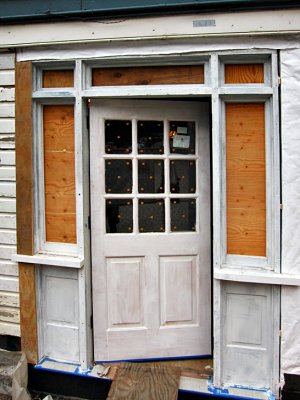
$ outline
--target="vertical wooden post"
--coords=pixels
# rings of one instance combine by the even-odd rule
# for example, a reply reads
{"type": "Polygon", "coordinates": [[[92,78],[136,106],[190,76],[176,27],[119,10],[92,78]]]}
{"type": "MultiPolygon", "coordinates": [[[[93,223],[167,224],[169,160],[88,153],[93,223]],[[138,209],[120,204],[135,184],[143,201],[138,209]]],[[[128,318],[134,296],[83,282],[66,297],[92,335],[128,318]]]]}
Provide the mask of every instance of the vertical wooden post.
{"type": "MultiPolygon", "coordinates": [[[[32,119],[32,62],[18,62],[16,65],[16,83],[15,87],[16,93],[16,179],[17,183],[16,187],[17,221],[17,251],[19,254],[32,255],[34,251],[34,240],[33,185],[33,142],[32,119]]],[[[22,349],[26,354],[29,363],[37,363],[38,359],[37,350],[37,328],[36,305],[35,274],[35,265],[20,263],[19,268],[20,308],[21,338],[22,349]]]]}

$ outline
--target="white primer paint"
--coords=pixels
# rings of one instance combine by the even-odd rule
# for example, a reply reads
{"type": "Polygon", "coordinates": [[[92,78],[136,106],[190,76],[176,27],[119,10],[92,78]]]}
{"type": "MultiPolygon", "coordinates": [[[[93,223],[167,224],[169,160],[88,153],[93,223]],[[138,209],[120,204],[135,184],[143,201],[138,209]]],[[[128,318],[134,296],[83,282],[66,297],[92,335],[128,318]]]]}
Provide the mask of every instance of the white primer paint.
{"type": "Polygon", "coordinates": [[[32,45],[70,43],[122,40],[137,40],[153,38],[158,39],[168,39],[176,37],[196,37],[234,35],[253,35],[269,33],[285,32],[294,33],[300,31],[300,10],[291,10],[255,11],[246,12],[199,14],[136,18],[134,22],[134,29],[132,29],[132,19],[123,18],[112,20],[85,21],[48,23],[40,24],[29,24],[0,27],[1,45],[5,47],[26,46],[32,45]],[[215,20],[215,26],[203,27],[197,26],[197,21],[203,19],[215,20]]]}
{"type": "MultiPolygon", "coordinates": [[[[187,55],[202,56],[210,53],[214,51],[226,51],[233,56],[237,53],[241,55],[245,49],[248,54],[252,50],[256,54],[264,50],[267,54],[269,49],[288,49],[299,48],[299,35],[282,35],[274,37],[270,36],[257,37],[248,35],[246,40],[237,36],[232,38],[223,37],[213,38],[190,39],[178,38],[175,40],[170,40],[167,46],[165,40],[150,40],[127,42],[126,44],[111,42],[113,43],[92,43],[84,45],[73,45],[61,44],[54,47],[49,46],[45,47],[40,46],[39,48],[31,47],[19,49],[17,53],[17,61],[26,61],[30,60],[34,61],[53,60],[88,59],[104,58],[108,61],[120,63],[123,56],[125,63],[130,61],[129,57],[142,59],[148,57],[145,61],[149,63],[158,56],[175,56],[179,54],[182,56],[187,55]]],[[[174,62],[174,59],[169,62],[174,62]]]]}
{"type": "MultiPolygon", "coordinates": [[[[300,50],[283,50],[280,54],[281,59],[282,123],[282,201],[283,205],[282,214],[282,272],[290,274],[294,276],[300,274],[300,249],[299,245],[300,229],[300,211],[299,207],[300,195],[300,181],[299,177],[300,159],[300,138],[299,134],[300,118],[300,50]]],[[[281,352],[282,374],[287,373],[300,374],[300,315],[299,311],[300,297],[300,288],[282,287],[282,327],[281,352]]]]}
{"type": "Polygon", "coordinates": [[[15,72],[15,55],[12,53],[1,53],[0,56],[0,159],[0,335],[11,335],[20,336],[19,315],[19,293],[18,268],[17,264],[11,261],[11,256],[16,250],[16,226],[15,203],[15,122],[14,118],[15,112],[14,94],[15,72]]]}

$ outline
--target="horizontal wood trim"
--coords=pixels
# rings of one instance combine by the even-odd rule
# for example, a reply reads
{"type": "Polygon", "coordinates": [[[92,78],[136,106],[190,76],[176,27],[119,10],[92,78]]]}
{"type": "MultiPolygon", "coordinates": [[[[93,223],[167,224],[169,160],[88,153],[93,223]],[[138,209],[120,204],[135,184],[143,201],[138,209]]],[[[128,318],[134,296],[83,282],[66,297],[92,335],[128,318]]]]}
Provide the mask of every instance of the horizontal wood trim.
{"type": "Polygon", "coordinates": [[[226,104],[226,185],[227,191],[226,195],[227,213],[227,254],[266,256],[266,184],[265,161],[265,109],[263,103],[236,103],[234,104],[226,104]]]}
{"type": "Polygon", "coordinates": [[[94,68],[92,71],[92,86],[112,86],[135,85],[145,85],[196,84],[204,84],[204,65],[194,65],[192,66],[162,66],[140,67],[110,68],[94,68]]]}
{"type": "Polygon", "coordinates": [[[264,83],[264,64],[225,64],[225,84],[255,84],[264,83]]]}
{"type": "Polygon", "coordinates": [[[43,70],[42,75],[42,87],[45,88],[56,88],[73,87],[74,85],[74,74],[73,70],[43,70]]]}
{"type": "Polygon", "coordinates": [[[75,153],[74,149],[75,145],[74,130],[74,105],[45,105],[43,109],[44,145],[44,178],[45,200],[45,214],[46,240],[52,242],[76,243],[76,209],[75,176],[75,153]]]}

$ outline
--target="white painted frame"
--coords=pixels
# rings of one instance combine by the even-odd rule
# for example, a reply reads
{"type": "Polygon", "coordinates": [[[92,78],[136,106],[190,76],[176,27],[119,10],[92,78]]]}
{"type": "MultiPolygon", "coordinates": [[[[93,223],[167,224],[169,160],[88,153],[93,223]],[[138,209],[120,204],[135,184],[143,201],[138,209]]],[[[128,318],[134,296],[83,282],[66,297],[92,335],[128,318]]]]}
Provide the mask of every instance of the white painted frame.
{"type": "MultiPolygon", "coordinates": [[[[279,141],[277,51],[251,49],[247,50],[218,51],[187,56],[178,55],[168,56],[163,54],[155,59],[149,56],[130,58],[122,56],[92,60],[76,60],[74,89],[40,89],[40,84],[36,83],[33,95],[37,105],[43,102],[75,101],[79,112],[75,120],[76,146],[83,145],[82,153],[75,156],[83,165],[77,165],[76,179],[81,179],[85,199],[77,202],[82,208],[76,212],[81,212],[77,222],[85,225],[78,237],[78,246],[84,255],[84,266],[79,275],[80,283],[80,297],[88,300],[80,302],[81,313],[86,316],[80,321],[83,325],[80,345],[85,355],[81,357],[83,367],[88,364],[87,360],[91,359],[91,343],[88,339],[89,326],[87,320],[91,307],[89,259],[89,237],[86,224],[89,209],[88,190],[86,186],[88,173],[88,143],[85,126],[85,114],[84,101],[89,98],[126,98],[177,97],[188,98],[200,96],[212,97],[212,134],[213,228],[213,268],[215,272],[213,305],[214,311],[214,383],[217,387],[221,385],[222,365],[222,329],[220,322],[223,282],[227,280],[238,281],[251,282],[255,281],[268,284],[279,283],[279,279],[270,276],[279,271],[280,242],[279,177],[279,141]],[[272,255],[271,268],[264,270],[264,277],[260,277],[260,267],[265,268],[265,261],[256,265],[252,256],[247,260],[241,255],[238,260],[233,260],[233,265],[225,262],[224,231],[226,224],[222,216],[226,210],[224,201],[225,183],[221,173],[224,169],[225,156],[224,149],[224,134],[222,134],[222,102],[236,98],[243,99],[260,99],[260,101],[268,101],[270,114],[268,130],[273,132],[272,139],[267,145],[267,158],[270,163],[269,176],[272,186],[267,195],[271,201],[271,207],[267,210],[267,220],[272,214],[268,236],[269,246],[272,255]],[[91,87],[91,66],[117,66],[178,64],[201,63],[205,62],[205,85],[169,85],[106,87],[91,87]],[[270,86],[268,80],[262,85],[222,85],[222,59],[228,59],[229,55],[233,59],[248,62],[251,56],[252,62],[264,60],[270,55],[270,86]],[[233,267],[234,273],[229,274],[229,267],[233,267]],[[243,266],[244,260],[250,263],[250,270],[248,264],[243,266]]],[[[277,381],[279,366],[279,338],[275,335],[279,327],[279,289],[274,287],[273,291],[274,351],[274,365],[273,376],[275,385],[277,381]]],[[[42,67],[51,68],[51,62],[35,63],[37,75],[42,67]]],[[[56,61],[52,66],[64,68],[65,64],[56,61]]],[[[286,283],[291,285],[291,278],[286,277],[286,283]]]]}

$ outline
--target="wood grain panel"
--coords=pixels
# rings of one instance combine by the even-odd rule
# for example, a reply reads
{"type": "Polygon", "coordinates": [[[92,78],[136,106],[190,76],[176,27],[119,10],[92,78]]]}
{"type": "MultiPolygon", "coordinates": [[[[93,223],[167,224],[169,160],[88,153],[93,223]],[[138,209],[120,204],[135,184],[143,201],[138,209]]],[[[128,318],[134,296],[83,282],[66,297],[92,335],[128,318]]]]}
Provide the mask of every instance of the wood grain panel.
{"type": "Polygon", "coordinates": [[[118,400],[125,399],[132,400],[136,399],[159,400],[176,400],[178,396],[178,391],[180,375],[180,368],[174,367],[168,367],[154,364],[146,365],[124,363],[118,368],[115,379],[112,384],[108,396],[107,400],[118,400]]]}
{"type": "Polygon", "coordinates": [[[251,84],[264,83],[264,64],[225,64],[225,84],[251,84]]]}
{"type": "Polygon", "coordinates": [[[265,161],[265,111],[263,103],[236,103],[226,105],[226,181],[227,193],[226,197],[227,205],[227,254],[266,256],[266,184],[265,161]]]}
{"type": "Polygon", "coordinates": [[[36,304],[35,270],[35,265],[19,263],[19,283],[20,305],[21,338],[21,343],[22,349],[26,354],[28,363],[36,364],[38,361],[38,354],[37,350],[38,348],[37,327],[36,304]]]}
{"type": "Polygon", "coordinates": [[[17,224],[18,228],[17,235],[17,253],[28,255],[33,255],[33,169],[32,162],[33,156],[32,152],[33,144],[32,121],[32,66],[30,62],[21,62],[16,64],[16,182],[17,218],[17,224]]]}
{"type": "Polygon", "coordinates": [[[45,199],[45,210],[46,240],[52,242],[76,243],[76,203],[75,184],[74,119],[74,109],[73,105],[51,105],[44,106],[43,113],[44,139],[44,177],[45,199]]]}
{"type": "Polygon", "coordinates": [[[73,70],[44,70],[42,74],[42,87],[44,88],[48,88],[73,87],[74,85],[74,75],[73,70]]]}
{"type": "Polygon", "coordinates": [[[67,151],[74,152],[74,109],[73,105],[53,105],[49,106],[44,106],[43,110],[44,132],[44,146],[47,151],[67,151]]]}
{"type": "Polygon", "coordinates": [[[204,65],[194,65],[192,66],[163,66],[141,67],[111,68],[94,68],[92,71],[92,86],[106,86],[139,85],[154,85],[177,84],[204,84],[204,65]]]}
{"type": "MultiPolygon", "coordinates": [[[[32,152],[33,144],[32,121],[32,66],[31,62],[20,62],[16,64],[16,172],[17,182],[16,189],[17,203],[16,207],[17,217],[17,251],[19,254],[32,255],[34,250],[33,247],[33,225],[34,221],[33,208],[33,177],[32,152]]],[[[33,363],[37,363],[38,352],[36,308],[35,271],[35,265],[19,263],[19,281],[20,303],[21,341],[22,349],[26,354],[28,362],[33,363]]]]}

